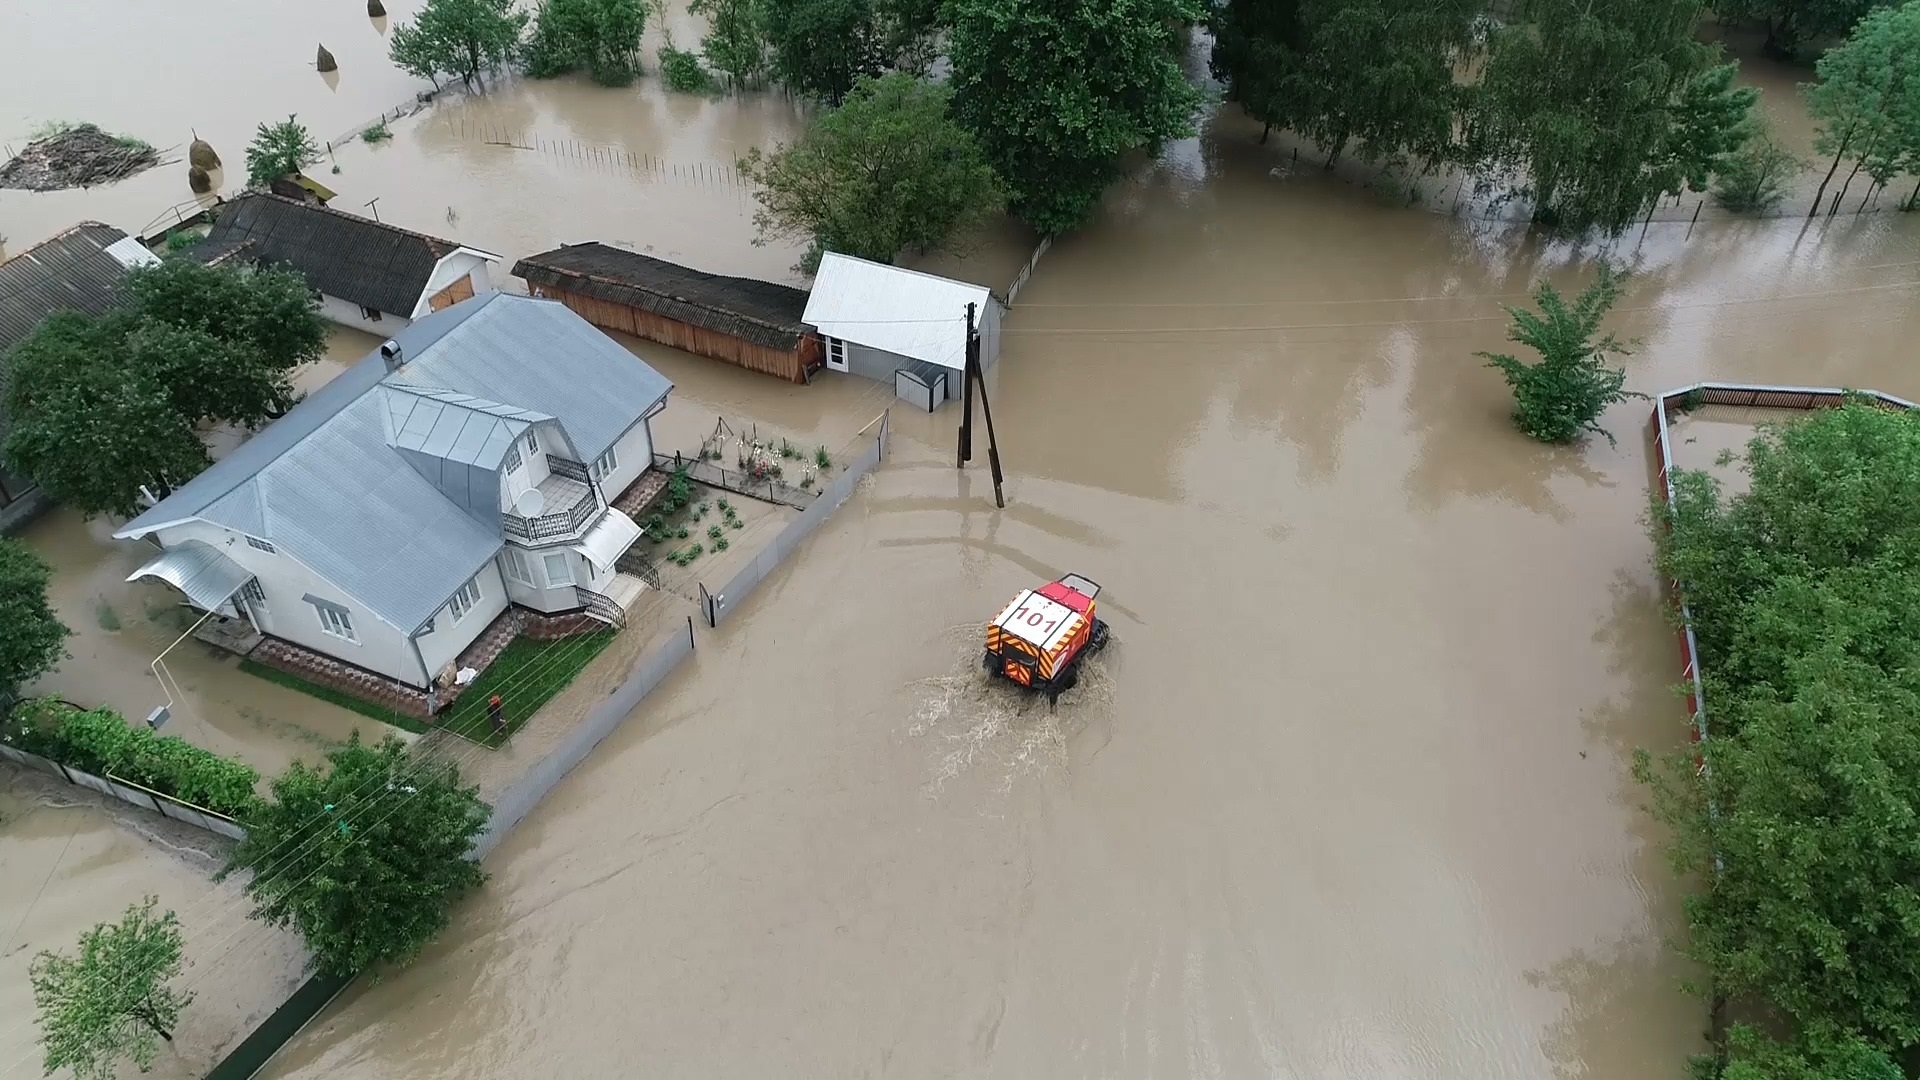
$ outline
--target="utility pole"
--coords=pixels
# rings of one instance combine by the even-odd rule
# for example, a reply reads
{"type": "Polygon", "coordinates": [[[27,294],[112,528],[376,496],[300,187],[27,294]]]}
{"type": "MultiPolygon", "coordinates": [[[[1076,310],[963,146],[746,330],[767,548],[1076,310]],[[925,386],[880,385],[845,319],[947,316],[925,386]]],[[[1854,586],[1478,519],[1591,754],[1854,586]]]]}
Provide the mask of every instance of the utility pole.
{"type": "Polygon", "coordinates": [[[963,413],[959,434],[959,451],[957,467],[964,468],[965,462],[971,459],[972,439],[972,406],[974,390],[977,385],[987,430],[989,463],[994,486],[996,506],[1004,510],[1003,473],[980,358],[980,340],[975,322],[975,305],[969,304],[967,308],[967,332],[963,378],[963,413]]]}

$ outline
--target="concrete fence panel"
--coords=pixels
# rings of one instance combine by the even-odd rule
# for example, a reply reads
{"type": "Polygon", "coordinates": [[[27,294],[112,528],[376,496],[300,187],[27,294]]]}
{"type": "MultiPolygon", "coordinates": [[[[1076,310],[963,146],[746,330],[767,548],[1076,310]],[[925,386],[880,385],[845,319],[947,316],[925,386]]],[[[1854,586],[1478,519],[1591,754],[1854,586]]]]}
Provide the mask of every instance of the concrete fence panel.
{"type": "Polygon", "coordinates": [[[65,770],[67,778],[74,784],[113,798],[119,797],[110,783],[104,779],[75,768],[67,767],[65,770]]]}
{"type": "Polygon", "coordinates": [[[68,777],[62,766],[46,758],[10,747],[0,746],[0,758],[13,761],[18,764],[47,774],[64,781],[68,781],[68,777]]]}
{"type": "Polygon", "coordinates": [[[108,777],[105,781],[111,793],[117,798],[124,802],[149,811],[160,812],[159,799],[135,787],[129,786],[108,777]]]}

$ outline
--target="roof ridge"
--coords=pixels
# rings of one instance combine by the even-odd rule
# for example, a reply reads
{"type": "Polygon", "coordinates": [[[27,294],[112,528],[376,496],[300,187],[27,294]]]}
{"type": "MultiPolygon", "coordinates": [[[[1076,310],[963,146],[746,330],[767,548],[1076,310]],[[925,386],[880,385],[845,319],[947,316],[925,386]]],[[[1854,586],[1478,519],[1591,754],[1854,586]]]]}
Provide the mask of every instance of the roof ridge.
{"type": "Polygon", "coordinates": [[[360,223],[370,224],[387,231],[413,237],[436,245],[447,245],[454,249],[467,246],[455,241],[427,234],[376,219],[355,214],[323,204],[309,203],[293,199],[268,191],[247,191],[230,201],[236,204],[247,198],[264,198],[302,209],[322,212],[360,223]]]}
{"type": "Polygon", "coordinates": [[[28,247],[5,259],[0,261],[0,265],[12,262],[48,245],[68,238],[86,229],[93,228],[108,229],[120,234],[119,239],[130,238],[130,234],[111,225],[94,220],[88,219],[76,223],[59,232],[28,247]]]}
{"type": "MultiPolygon", "coordinates": [[[[667,297],[677,302],[691,305],[754,324],[773,331],[789,332],[792,325],[772,322],[752,313],[719,306],[711,302],[655,289],[651,287],[590,272],[561,267],[541,265],[537,268],[554,273],[618,287],[631,288],[667,297]]],[[[710,277],[756,284],[779,284],[741,276],[709,274],[710,277]]],[[[552,298],[533,297],[533,299],[548,299],[552,298]]],[[[529,262],[531,257],[520,261],[529,262]]],[[[677,267],[681,264],[668,263],[677,267]]]]}
{"type": "Polygon", "coordinates": [[[889,263],[883,263],[829,250],[826,255],[879,268],[918,276],[932,280],[979,289],[987,292],[991,295],[992,291],[991,287],[973,282],[889,263]]]}

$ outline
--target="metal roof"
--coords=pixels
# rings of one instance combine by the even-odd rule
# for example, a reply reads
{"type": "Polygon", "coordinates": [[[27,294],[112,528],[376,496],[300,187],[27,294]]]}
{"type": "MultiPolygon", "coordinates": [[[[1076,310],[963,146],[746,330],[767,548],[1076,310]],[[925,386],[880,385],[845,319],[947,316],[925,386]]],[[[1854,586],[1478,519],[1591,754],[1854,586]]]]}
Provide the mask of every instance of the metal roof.
{"type": "MultiPolygon", "coordinates": [[[[498,504],[497,461],[463,466],[463,483],[493,477],[485,491],[471,490],[465,502],[444,477],[429,477],[418,450],[403,449],[400,437],[412,415],[427,406],[464,419],[457,434],[431,444],[456,458],[483,460],[495,435],[480,431],[553,418],[590,461],[656,405],[672,387],[669,381],[558,302],[491,292],[418,320],[396,337],[404,364],[391,373],[377,350],[309,396],[288,413],[115,533],[133,539],[185,521],[205,520],[268,540],[392,624],[410,632],[447,601],[502,546],[495,504],[486,515],[470,502],[483,495],[498,504]],[[414,408],[395,430],[395,399],[411,399],[414,408]]],[[[422,440],[440,431],[438,418],[422,440]]]]}
{"type": "Polygon", "coordinates": [[[197,607],[208,611],[221,605],[254,576],[252,572],[226,556],[213,546],[197,540],[189,540],[165,550],[126,578],[131,582],[146,577],[158,578],[180,590],[197,607]]]}
{"type": "Polygon", "coordinates": [[[552,418],[453,392],[389,385],[383,387],[390,422],[389,441],[399,449],[415,451],[463,464],[496,468],[517,437],[538,421],[552,418]]]}
{"type": "Polygon", "coordinates": [[[605,512],[571,548],[602,570],[613,567],[619,556],[626,552],[642,533],[642,528],[618,508],[608,507],[605,512]]]}
{"type": "Polygon", "coordinates": [[[975,304],[977,322],[993,298],[986,287],[829,252],[823,256],[802,320],[823,334],[879,350],[957,370],[964,370],[967,304],[975,304]]]}

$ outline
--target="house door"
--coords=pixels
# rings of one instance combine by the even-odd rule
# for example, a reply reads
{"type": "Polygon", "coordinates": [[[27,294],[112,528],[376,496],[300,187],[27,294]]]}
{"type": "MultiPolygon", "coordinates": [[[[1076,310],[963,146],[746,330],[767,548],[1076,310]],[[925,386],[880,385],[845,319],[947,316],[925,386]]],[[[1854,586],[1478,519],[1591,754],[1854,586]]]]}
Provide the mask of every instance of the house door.
{"type": "Polygon", "coordinates": [[[849,371],[847,352],[848,344],[845,340],[832,337],[824,337],[826,361],[826,366],[831,370],[845,372],[849,371]]]}

